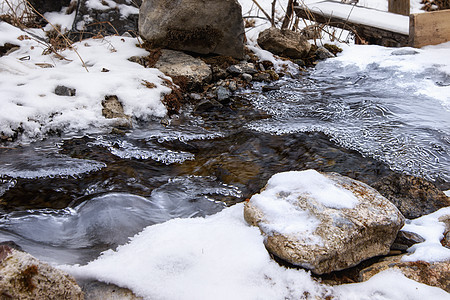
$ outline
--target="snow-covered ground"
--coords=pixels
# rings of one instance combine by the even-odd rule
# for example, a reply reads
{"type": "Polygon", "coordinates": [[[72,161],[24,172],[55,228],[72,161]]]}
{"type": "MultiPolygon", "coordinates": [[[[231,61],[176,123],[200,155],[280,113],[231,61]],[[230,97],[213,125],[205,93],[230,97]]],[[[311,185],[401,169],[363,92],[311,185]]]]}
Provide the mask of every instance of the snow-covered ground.
{"type": "Polygon", "coordinates": [[[0,82],[0,97],[1,101],[0,120],[0,134],[11,135],[18,130],[23,130],[26,137],[38,138],[50,131],[74,131],[105,126],[115,121],[105,119],[102,115],[102,102],[106,95],[116,95],[124,106],[125,113],[143,119],[153,116],[163,117],[167,110],[161,102],[162,94],[169,93],[170,89],[162,84],[165,77],[158,69],[149,69],[127,60],[133,56],[143,56],[148,53],[135,45],[139,43],[135,38],[111,36],[100,39],[90,39],[73,45],[73,49],[66,49],[57,56],[55,54],[43,55],[48,46],[32,36],[6,23],[0,22],[0,45],[7,43],[19,45],[20,49],[0,58],[0,71],[2,78],[0,82]],[[75,96],[60,96],[55,94],[55,89],[59,84],[76,90],[75,96]],[[147,88],[146,82],[154,83],[156,88],[147,88]]]}
{"type": "Polygon", "coordinates": [[[258,228],[248,226],[243,217],[243,204],[238,204],[206,218],[184,219],[176,219],[160,224],[148,227],[131,239],[130,243],[119,247],[116,251],[110,250],[105,252],[96,260],[84,266],[62,266],[63,269],[80,278],[92,278],[129,288],[146,299],[321,299],[333,295],[338,299],[449,299],[450,295],[440,289],[424,285],[408,279],[400,273],[393,271],[385,271],[366,282],[332,287],[319,283],[312,278],[308,271],[283,268],[272,260],[264,246],[262,237],[258,228]]]}
{"type": "MultiPolygon", "coordinates": [[[[271,259],[265,248],[259,230],[246,224],[243,218],[243,204],[238,204],[209,217],[177,219],[148,227],[115,251],[106,251],[99,258],[84,266],[61,266],[76,276],[92,278],[130,288],[136,293],[150,299],[300,299],[306,296],[323,298],[331,294],[341,299],[450,299],[449,295],[442,290],[417,283],[394,271],[384,271],[367,282],[334,287],[330,287],[316,282],[307,271],[283,268],[271,259]]],[[[47,47],[27,33],[0,21],[0,46],[9,43],[19,45],[20,49],[0,58],[0,133],[8,135],[19,129],[24,131],[24,136],[32,139],[39,138],[52,130],[75,131],[104,127],[113,121],[103,118],[101,103],[105,95],[117,95],[123,104],[126,113],[139,118],[162,117],[167,112],[161,102],[161,96],[171,90],[162,84],[164,75],[155,69],[148,69],[127,60],[132,56],[146,55],[145,50],[136,47],[137,39],[125,37],[110,37],[86,40],[73,46],[80,56],[74,50],[68,49],[59,53],[64,59],[53,54],[43,55],[47,47]],[[55,95],[54,90],[58,84],[77,89],[74,97],[55,95]],[[156,88],[146,88],[145,81],[156,84],[156,88]],[[84,68],[82,59],[89,71],[84,68]]],[[[363,68],[373,63],[392,66],[413,72],[436,66],[450,78],[450,42],[444,44],[416,49],[415,55],[391,55],[392,49],[376,46],[341,45],[345,50],[335,59],[345,64],[363,68]]],[[[443,224],[437,221],[439,216],[450,213],[449,207],[432,214],[407,223],[405,229],[417,232],[425,237],[426,241],[413,247],[407,260],[424,260],[429,261],[450,259],[450,251],[439,244],[443,231],[443,224]]],[[[413,84],[423,84],[423,93],[442,102],[444,109],[450,109],[450,84],[437,85],[430,80],[424,79],[413,84]]],[[[271,25],[266,21],[256,18],[256,27],[247,31],[248,44],[254,45],[258,32],[271,25]]],[[[244,15],[262,15],[251,0],[240,0],[244,15]]],[[[386,9],[386,1],[361,1],[363,5],[386,9]]],[[[287,0],[278,1],[278,18],[282,17],[287,0]]],[[[258,0],[267,12],[271,11],[271,0],[258,0]]],[[[50,15],[51,20],[58,20],[57,16],[50,15]]],[[[35,30],[34,34],[43,34],[35,30]]]]}
{"type": "MultiPolygon", "coordinates": [[[[101,113],[102,107],[101,103],[105,95],[117,95],[124,107],[125,113],[137,118],[147,119],[153,116],[162,117],[167,111],[161,102],[162,95],[171,91],[162,84],[164,75],[156,69],[147,69],[135,63],[128,61],[128,57],[146,55],[146,51],[135,46],[140,41],[129,37],[106,37],[102,39],[90,39],[73,45],[73,49],[67,49],[56,54],[43,54],[49,49],[47,45],[32,35],[43,36],[43,31],[35,29],[24,32],[4,22],[0,22],[0,46],[9,43],[20,46],[20,49],[0,58],[0,73],[2,77],[0,84],[1,109],[0,114],[0,134],[9,136],[18,131],[23,133],[24,138],[42,138],[46,133],[56,131],[73,132],[95,128],[102,128],[115,121],[105,119],[101,113]],[[76,89],[76,96],[57,96],[54,92],[58,84],[76,89]],[[146,82],[154,83],[157,88],[150,89],[145,86],[146,82]]],[[[378,62],[411,69],[422,69],[428,66],[437,66],[444,72],[450,75],[450,57],[444,54],[450,50],[450,43],[418,49],[419,55],[411,56],[390,56],[390,49],[374,46],[353,46],[341,45],[345,50],[337,59],[348,64],[355,64],[362,68],[373,62],[378,62]]],[[[262,57],[276,62],[267,52],[256,48],[256,39],[259,32],[271,25],[252,0],[240,0],[244,16],[256,17],[254,26],[246,30],[248,44],[262,57]]],[[[432,81],[423,83],[423,93],[436,98],[445,103],[449,102],[450,85],[444,84],[438,87],[432,81]]],[[[64,8],[61,13],[47,13],[46,17],[67,29],[73,21],[73,15],[63,15],[64,8]]],[[[283,18],[287,0],[276,1],[275,19],[279,25],[283,18]]],[[[258,1],[267,14],[271,15],[273,1],[262,0],[258,1]]],[[[386,1],[360,2],[363,6],[387,9],[380,4],[386,1]]],[[[417,7],[416,0],[412,0],[411,7],[417,7]]],[[[0,8],[4,11],[8,8],[3,4],[0,8]]],[[[93,5],[98,2],[102,5],[99,1],[92,1],[93,5]]]]}

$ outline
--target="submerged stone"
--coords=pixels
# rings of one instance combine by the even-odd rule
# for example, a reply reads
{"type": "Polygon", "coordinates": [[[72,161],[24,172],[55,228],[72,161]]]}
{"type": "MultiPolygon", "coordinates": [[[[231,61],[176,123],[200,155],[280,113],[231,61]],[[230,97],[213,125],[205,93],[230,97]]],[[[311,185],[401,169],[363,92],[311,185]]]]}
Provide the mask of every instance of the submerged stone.
{"type": "Polygon", "coordinates": [[[441,208],[450,206],[450,199],[432,183],[422,178],[403,174],[395,174],[382,178],[372,185],[377,190],[397,207],[406,218],[410,219],[414,219],[424,215],[429,214],[441,208]]]}
{"type": "Polygon", "coordinates": [[[265,237],[265,245],[269,252],[292,264],[309,269],[316,274],[322,274],[344,269],[356,265],[362,261],[377,256],[387,254],[396,237],[397,233],[404,223],[404,218],[395,206],[382,196],[374,189],[363,183],[335,173],[322,174],[312,170],[298,172],[287,172],[274,175],[260,194],[255,194],[245,206],[244,217],[249,224],[258,226],[265,237]]]}

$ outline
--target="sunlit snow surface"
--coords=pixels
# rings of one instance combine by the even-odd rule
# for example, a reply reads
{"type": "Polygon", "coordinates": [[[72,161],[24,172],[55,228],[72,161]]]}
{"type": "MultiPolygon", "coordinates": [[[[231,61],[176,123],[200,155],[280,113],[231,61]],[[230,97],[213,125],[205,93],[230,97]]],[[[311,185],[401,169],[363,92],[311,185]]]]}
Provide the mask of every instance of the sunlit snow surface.
{"type": "MultiPolygon", "coordinates": [[[[128,60],[131,56],[146,56],[148,52],[136,46],[139,41],[134,38],[111,36],[100,39],[89,39],[73,45],[73,49],[67,49],[55,54],[42,55],[48,48],[31,34],[0,21],[0,44],[9,43],[20,46],[20,49],[0,58],[0,105],[0,133],[9,136],[18,131],[23,132],[20,136],[33,139],[45,137],[48,132],[74,132],[94,127],[99,128],[109,127],[117,121],[113,119],[105,119],[102,114],[102,102],[107,95],[116,95],[123,106],[125,113],[137,119],[147,120],[153,116],[163,117],[167,112],[161,101],[162,94],[170,92],[169,88],[163,85],[164,75],[156,69],[149,69],[128,60]],[[57,86],[63,86],[77,90],[74,96],[62,96],[54,94],[57,86]],[[155,83],[155,88],[147,88],[145,82],[155,83]]],[[[34,29],[33,34],[44,35],[41,31],[34,29]]]]}
{"type": "Polygon", "coordinates": [[[253,95],[253,104],[273,116],[271,120],[263,120],[250,123],[248,127],[257,131],[279,134],[298,132],[320,131],[328,135],[339,144],[347,148],[356,150],[364,155],[373,157],[390,165],[392,169],[431,179],[439,178],[446,181],[450,180],[450,58],[450,43],[420,49],[394,49],[375,46],[355,46],[347,47],[341,56],[318,64],[308,77],[295,81],[287,80],[278,91],[253,95]]]}
{"type": "Polygon", "coordinates": [[[139,234],[132,238],[130,243],[120,247],[115,251],[106,251],[96,260],[84,266],[63,266],[62,268],[80,278],[94,278],[129,288],[146,299],[235,299],[239,300],[274,299],[304,299],[306,294],[312,299],[323,299],[334,294],[339,299],[448,299],[448,294],[440,289],[417,283],[396,272],[383,272],[364,283],[332,287],[320,284],[313,280],[309,273],[303,270],[289,269],[279,266],[269,255],[265,248],[258,228],[249,226],[243,219],[243,204],[238,204],[206,218],[186,219],[175,219],[162,224],[148,227],[139,234]]]}
{"type": "Polygon", "coordinates": [[[450,207],[445,207],[435,212],[413,220],[407,220],[402,230],[416,233],[423,237],[426,241],[414,245],[407,250],[412,254],[403,257],[402,261],[415,261],[420,260],[430,262],[443,261],[450,260],[450,249],[442,246],[441,241],[444,237],[446,229],[445,223],[439,222],[439,218],[445,216],[450,216],[450,207]]]}
{"type": "Polygon", "coordinates": [[[253,195],[250,202],[259,209],[264,215],[264,220],[258,224],[264,232],[269,235],[273,234],[292,235],[296,237],[302,243],[323,245],[322,239],[314,233],[320,222],[317,218],[306,211],[300,208],[297,204],[299,197],[311,198],[326,207],[336,209],[353,208],[357,205],[358,200],[350,191],[337,186],[334,182],[318,172],[314,170],[307,170],[303,171],[294,171],[279,173],[272,176],[261,193],[253,195]]]}

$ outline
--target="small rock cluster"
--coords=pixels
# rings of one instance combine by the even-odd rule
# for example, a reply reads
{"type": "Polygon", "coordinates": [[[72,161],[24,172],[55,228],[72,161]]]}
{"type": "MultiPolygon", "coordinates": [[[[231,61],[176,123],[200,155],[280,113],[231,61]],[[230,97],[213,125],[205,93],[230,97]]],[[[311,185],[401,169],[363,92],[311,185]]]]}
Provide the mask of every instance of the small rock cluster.
{"type": "MultiPolygon", "coordinates": [[[[177,100],[182,103],[187,101],[195,106],[195,112],[203,112],[221,108],[225,104],[229,103],[237,89],[246,86],[250,83],[255,81],[260,82],[269,82],[279,79],[280,74],[275,71],[272,61],[259,61],[257,57],[248,50],[244,60],[239,61],[230,56],[209,56],[207,57],[198,55],[195,57],[184,52],[166,49],[158,49],[148,48],[150,53],[148,57],[135,57],[130,60],[139,63],[146,67],[156,67],[167,76],[171,77],[173,82],[177,86],[171,86],[172,89],[179,89],[179,95],[177,100]]],[[[168,109],[176,112],[178,110],[170,107],[168,109]]],[[[146,43],[144,47],[149,46],[146,43]]]]}

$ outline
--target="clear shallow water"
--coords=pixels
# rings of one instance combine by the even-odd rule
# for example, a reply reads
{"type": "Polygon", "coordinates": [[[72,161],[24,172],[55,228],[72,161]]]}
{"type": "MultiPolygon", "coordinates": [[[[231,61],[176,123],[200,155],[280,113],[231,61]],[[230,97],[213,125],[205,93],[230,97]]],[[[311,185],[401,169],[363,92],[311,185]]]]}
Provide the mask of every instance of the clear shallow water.
{"type": "Polygon", "coordinates": [[[374,63],[364,70],[354,66],[343,66],[338,63],[319,64],[309,77],[299,80],[288,80],[283,83],[280,90],[264,94],[252,95],[254,105],[272,115],[271,119],[252,122],[246,126],[252,130],[278,135],[288,133],[322,131],[338,144],[388,164],[393,170],[427,178],[431,180],[440,179],[450,182],[450,95],[447,103],[422,94],[420,85],[424,79],[434,81],[437,88],[448,80],[449,76],[431,68],[419,74],[400,72],[393,68],[383,68],[374,63]]]}
{"type": "Polygon", "coordinates": [[[190,176],[175,178],[153,190],[149,197],[143,197],[126,193],[110,193],[96,196],[73,207],[62,209],[38,209],[12,212],[4,215],[0,218],[0,240],[13,241],[20,245],[23,249],[51,261],[61,263],[79,263],[86,262],[96,257],[100,252],[127,242],[129,237],[133,236],[147,226],[163,222],[176,217],[184,218],[204,216],[218,212],[225,207],[223,202],[216,201],[214,197],[218,195],[231,196],[241,196],[239,190],[233,187],[221,184],[210,178],[190,176]]]}
{"type": "Polygon", "coordinates": [[[277,82],[279,90],[263,93],[259,84],[253,89],[241,92],[240,96],[218,111],[195,113],[189,108],[164,127],[159,120],[138,124],[135,129],[118,134],[110,134],[101,132],[52,138],[27,145],[0,148],[0,241],[14,241],[32,254],[47,261],[61,263],[84,263],[98,256],[100,252],[127,242],[128,238],[141,231],[144,227],[178,217],[195,217],[213,214],[230,205],[243,200],[263,187],[270,176],[277,172],[313,168],[318,170],[337,172],[370,183],[394,170],[423,177],[450,185],[450,112],[445,103],[419,93],[419,83],[425,79],[436,83],[437,87],[448,81],[448,76],[429,69],[420,74],[401,73],[394,69],[381,68],[375,64],[364,70],[354,67],[345,67],[332,63],[319,64],[315,70],[301,78],[277,82]]]}

